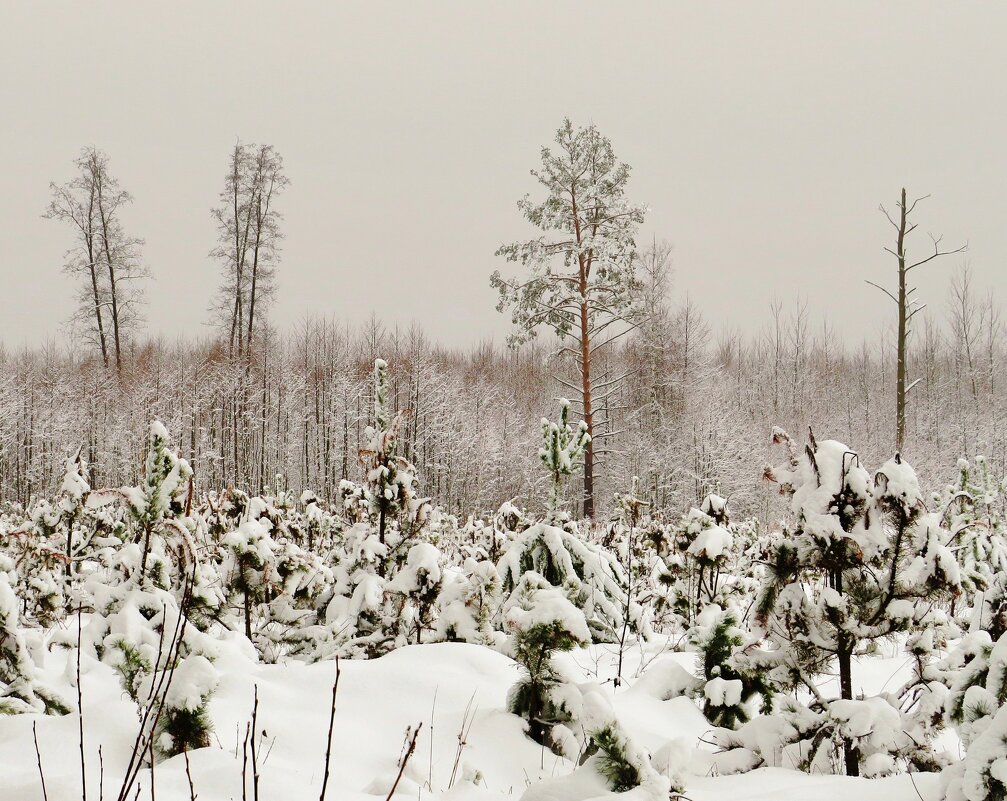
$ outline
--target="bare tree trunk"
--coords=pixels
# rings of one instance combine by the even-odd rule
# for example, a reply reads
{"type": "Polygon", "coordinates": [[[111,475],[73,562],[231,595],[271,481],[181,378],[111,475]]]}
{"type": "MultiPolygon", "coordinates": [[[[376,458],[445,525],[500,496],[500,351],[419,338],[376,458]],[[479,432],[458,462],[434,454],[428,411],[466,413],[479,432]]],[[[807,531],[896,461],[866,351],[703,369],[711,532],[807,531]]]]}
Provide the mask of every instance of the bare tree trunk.
{"type": "Polygon", "coordinates": [[[907,210],[906,199],[906,189],[901,188],[900,219],[897,236],[898,286],[897,374],[896,383],[896,451],[902,451],[904,446],[905,432],[906,383],[907,312],[906,261],[904,243],[906,231],[907,210]]]}
{"type": "Polygon", "coordinates": [[[122,361],[121,356],[121,345],[119,307],[119,299],[117,294],[115,264],[111,255],[111,249],[109,245],[109,220],[104,205],[102,186],[104,177],[99,174],[98,181],[98,196],[99,216],[102,228],[102,239],[110,283],[109,288],[111,308],[111,320],[112,324],[115,350],[115,358],[117,373],[121,374],[122,361]]]}
{"type": "Polygon", "coordinates": [[[866,282],[885,293],[897,305],[897,319],[896,348],[897,352],[895,404],[896,420],[896,450],[903,451],[905,440],[906,394],[912,386],[907,386],[907,352],[910,321],[924,306],[915,304],[911,296],[916,288],[907,286],[909,273],[916,268],[942,256],[966,251],[967,244],[953,250],[941,250],[941,237],[931,236],[934,252],[912,263],[907,263],[906,237],[917,227],[917,223],[909,223],[909,218],[919,202],[928,196],[921,197],[908,204],[906,191],[903,187],[900,194],[898,221],[892,218],[883,205],[879,208],[896,231],[896,249],[884,248],[897,259],[898,286],[895,294],[871,281],[866,282]]]}
{"type": "Polygon", "coordinates": [[[98,255],[95,251],[94,242],[94,234],[92,226],[93,218],[93,211],[96,189],[92,181],[90,191],[87,231],[85,232],[88,260],[88,266],[94,303],[94,309],[103,363],[106,369],[109,365],[109,359],[107,341],[104,326],[104,322],[98,280],[98,266],[97,261],[98,255]]]}

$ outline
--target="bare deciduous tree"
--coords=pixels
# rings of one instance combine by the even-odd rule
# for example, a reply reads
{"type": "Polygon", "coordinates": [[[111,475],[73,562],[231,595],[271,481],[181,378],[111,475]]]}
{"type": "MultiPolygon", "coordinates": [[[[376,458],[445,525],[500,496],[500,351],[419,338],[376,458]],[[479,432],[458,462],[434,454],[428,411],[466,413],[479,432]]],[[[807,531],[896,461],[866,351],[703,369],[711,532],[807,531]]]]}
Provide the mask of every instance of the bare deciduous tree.
{"type": "Polygon", "coordinates": [[[911,319],[925,307],[911,296],[916,292],[916,287],[910,287],[907,282],[910,274],[914,269],[942,256],[963,252],[967,249],[967,244],[952,250],[941,250],[942,237],[931,235],[933,252],[914,262],[908,257],[906,238],[917,228],[917,223],[909,221],[910,216],[921,201],[927,199],[929,195],[922,196],[908,203],[906,189],[902,188],[900,198],[897,204],[898,213],[893,217],[882,204],[879,208],[896,231],[895,248],[884,247],[897,261],[897,289],[894,293],[871,281],[866,282],[880,290],[897,304],[896,364],[896,450],[902,451],[905,439],[906,397],[911,387],[907,387],[907,352],[911,319]]]}
{"type": "Polygon", "coordinates": [[[83,149],[75,163],[79,174],[65,185],[51,184],[52,198],[45,214],[47,218],[67,222],[74,228],[76,244],[67,252],[66,271],[83,278],[78,294],[78,307],[72,319],[98,347],[104,364],[108,366],[113,356],[117,370],[121,371],[126,338],[139,320],[143,294],[141,280],[149,276],[139,251],[144,241],[126,234],[120,215],[121,209],[132,201],[132,197],[109,172],[107,154],[93,147],[83,149]]]}
{"type": "Polygon", "coordinates": [[[279,226],[283,218],[276,207],[276,199],[289,182],[283,171],[283,159],[271,145],[251,145],[238,142],[232,151],[224,188],[220,195],[220,205],[211,211],[218,227],[218,245],[210,254],[222,264],[223,279],[214,308],[220,326],[227,334],[229,355],[249,356],[257,322],[264,320],[264,310],[275,289],[274,276],[282,233],[279,226]]]}

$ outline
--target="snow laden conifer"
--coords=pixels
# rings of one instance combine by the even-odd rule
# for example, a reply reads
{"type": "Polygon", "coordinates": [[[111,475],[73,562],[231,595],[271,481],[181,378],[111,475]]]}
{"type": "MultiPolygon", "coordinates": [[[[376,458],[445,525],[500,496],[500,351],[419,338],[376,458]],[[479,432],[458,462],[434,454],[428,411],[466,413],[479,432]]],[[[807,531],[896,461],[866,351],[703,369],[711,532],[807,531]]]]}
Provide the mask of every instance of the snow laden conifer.
{"type": "Polygon", "coordinates": [[[563,485],[565,478],[575,473],[579,468],[586,449],[590,441],[587,424],[582,420],[575,428],[570,425],[569,418],[570,402],[565,398],[560,398],[560,416],[558,421],[552,421],[542,417],[541,425],[543,440],[543,445],[539,452],[540,459],[550,476],[551,482],[548,511],[548,519],[553,522],[562,518],[561,508],[563,495],[563,485]]]}
{"type": "Polygon", "coordinates": [[[955,537],[955,554],[960,566],[963,589],[969,593],[986,591],[1007,569],[1007,534],[999,506],[1001,491],[991,474],[987,460],[979,454],[971,465],[966,459],[958,459],[956,480],[947,486],[943,494],[935,496],[935,501],[944,511],[944,520],[955,537]]]}
{"type": "Polygon", "coordinates": [[[729,569],[734,547],[734,536],[729,523],[726,500],[711,494],[705,498],[700,508],[692,508],[682,518],[672,533],[673,550],[666,561],[669,577],[672,582],[673,608],[681,616],[683,625],[686,629],[695,625],[699,616],[707,605],[715,604],[726,608],[729,604],[730,585],[728,579],[731,573],[729,569]]]}
{"type": "Polygon", "coordinates": [[[461,571],[451,579],[444,583],[437,601],[438,612],[436,637],[441,640],[466,642],[491,646],[499,646],[502,635],[494,626],[494,618],[499,608],[502,591],[501,579],[492,561],[469,558],[463,562],[461,571]]]}
{"type": "Polygon", "coordinates": [[[361,451],[360,457],[365,470],[366,485],[364,497],[372,518],[376,523],[379,542],[385,545],[390,521],[401,514],[404,522],[415,522],[422,517],[424,503],[417,495],[416,468],[398,453],[398,442],[403,419],[402,413],[391,416],[388,392],[387,363],[377,358],[374,364],[374,402],[372,424],[365,429],[367,447],[361,451]]]}
{"type": "Polygon", "coordinates": [[[549,735],[553,727],[570,721],[570,714],[558,690],[563,682],[559,670],[552,658],[554,654],[588,644],[591,638],[583,613],[558,589],[541,576],[530,571],[523,574],[520,584],[504,612],[505,627],[511,634],[510,648],[513,658],[524,668],[524,676],[510,691],[508,701],[510,711],[528,721],[528,735],[539,744],[554,745],[549,735]]]}
{"type": "MultiPolygon", "coordinates": [[[[140,706],[161,675],[181,676],[180,683],[165,695],[155,739],[159,754],[166,757],[209,744],[210,723],[207,708],[217,681],[212,661],[217,651],[211,639],[194,624],[221,606],[223,601],[215,564],[201,556],[207,531],[201,518],[190,514],[193,473],[187,462],[170,449],[168,432],[159,421],[151,423],[142,484],[135,487],[92,491],[87,503],[96,507],[119,502],[129,523],[119,532],[123,538],[118,547],[107,547],[103,553],[103,570],[88,577],[85,590],[94,602],[94,611],[80,638],[88,651],[117,670],[126,693],[140,706]],[[177,630],[178,642],[174,650],[166,647],[177,630]]],[[[60,643],[69,649],[77,646],[73,639],[65,636],[60,643]]]]}
{"type": "Polygon", "coordinates": [[[12,587],[22,602],[24,614],[47,626],[57,622],[71,606],[80,605],[82,599],[75,597],[74,564],[82,558],[95,530],[94,521],[85,505],[90,488],[83,476],[86,466],[79,451],[64,462],[64,472],[58,493],[53,502],[38,497],[31,506],[29,518],[12,531],[10,552],[17,568],[11,576],[12,587]]]}
{"type": "Polygon", "coordinates": [[[770,710],[774,689],[761,670],[747,661],[736,657],[751,640],[740,624],[740,613],[732,609],[725,610],[713,604],[703,609],[689,635],[690,644],[697,650],[699,672],[703,682],[700,694],[704,715],[715,725],[733,729],[751,719],[753,698],[761,695],[764,710],[770,710]]]}
{"type": "Polygon", "coordinates": [[[404,564],[386,586],[386,592],[391,595],[392,612],[399,637],[406,643],[421,644],[424,640],[424,633],[433,629],[436,621],[436,603],[442,587],[442,574],[440,564],[440,551],[430,543],[422,542],[413,545],[409,550],[404,564]]]}
{"type": "MultiPolygon", "coordinates": [[[[896,770],[915,751],[910,733],[917,728],[895,697],[856,699],[853,693],[853,655],[900,632],[921,632],[932,624],[932,607],[957,593],[959,573],[949,546],[951,535],[923,508],[921,492],[913,469],[896,454],[872,477],[853,450],[834,440],[817,442],[812,434],[802,452],[784,432],[776,430],[773,439],[789,448],[789,461],[781,467],[767,468],[766,474],[790,500],[795,522],[770,543],[767,574],[754,608],[753,640],[763,640],[765,648],[752,643],[744,653],[779,689],[814,688],[816,677],[838,670],[840,697],[830,698],[816,692],[808,705],[789,698],[777,708],[787,730],[792,757],[809,770],[828,770],[838,761],[848,775],[878,775],[896,770]],[[836,746],[835,756],[826,745],[836,746]]],[[[746,743],[765,722],[759,719],[720,739],[721,745],[746,743]]]]}
{"type": "Polygon", "coordinates": [[[966,751],[964,760],[948,768],[943,776],[947,801],[1000,801],[1007,796],[1007,706],[1003,705],[1007,697],[1007,634],[996,640],[991,639],[989,632],[981,628],[966,635],[940,667],[951,689],[946,700],[946,715],[956,730],[966,751]]]}
{"type": "MultiPolygon", "coordinates": [[[[512,539],[498,565],[503,591],[513,600],[519,592],[525,573],[532,572],[554,587],[560,587],[583,610],[595,641],[616,642],[623,625],[627,580],[622,567],[615,553],[580,537],[577,525],[561,508],[563,478],[575,470],[586,442],[587,432],[582,425],[575,430],[569,425],[567,400],[561,398],[561,415],[558,424],[543,419],[542,427],[544,443],[538,454],[552,481],[550,500],[545,520],[526,528],[512,539]]],[[[642,616],[639,604],[631,604],[632,623],[638,623],[642,616]]]]}
{"type": "Polygon", "coordinates": [[[162,589],[167,589],[171,582],[172,568],[167,551],[171,548],[171,541],[176,539],[191,540],[191,536],[180,522],[190,501],[192,470],[187,461],[178,457],[170,448],[169,434],[161,422],[155,420],[150,426],[143,482],[139,487],[125,487],[120,491],[134,523],[134,539],[141,547],[137,568],[143,585],[151,584],[162,589]]]}
{"type": "Polygon", "coordinates": [[[368,446],[359,453],[366,477],[362,487],[345,480],[340,485],[343,507],[351,525],[343,531],[340,546],[341,556],[334,570],[334,589],[324,617],[334,639],[331,647],[340,652],[377,656],[393,647],[415,641],[434,625],[435,602],[440,589],[439,553],[434,545],[424,541],[429,509],[428,501],[418,496],[415,467],[399,453],[399,438],[404,414],[391,415],[386,363],[379,358],[374,365],[374,402],[371,425],[365,430],[368,446]]]}
{"type": "MultiPolygon", "coordinates": [[[[511,599],[519,594],[523,576],[529,572],[539,575],[553,586],[561,588],[585,614],[594,642],[617,642],[625,620],[627,578],[616,554],[596,543],[583,540],[575,528],[538,523],[521,532],[512,542],[497,565],[504,593],[511,599]]],[[[643,617],[643,611],[638,602],[632,601],[629,606],[629,624],[636,632],[643,617]]]]}
{"type": "Polygon", "coordinates": [[[990,567],[973,560],[976,555],[998,549],[998,522],[991,501],[997,496],[993,493],[980,494],[970,481],[968,464],[961,460],[958,465],[959,481],[944,512],[964,540],[958,553],[967,585],[975,589],[965,634],[951,652],[930,674],[949,688],[943,710],[966,750],[965,759],[946,768],[943,778],[948,801],[999,801],[1007,797],[1007,637],[1007,573],[990,574],[990,567]]]}
{"type": "Polygon", "coordinates": [[[277,544],[271,536],[272,522],[266,517],[255,514],[250,515],[224,537],[223,542],[228,554],[222,565],[225,585],[231,598],[239,598],[245,636],[251,641],[253,637],[253,621],[257,605],[266,601],[268,593],[277,580],[276,565],[277,544]]]}
{"type": "Polygon", "coordinates": [[[64,714],[69,711],[66,703],[39,681],[36,668],[19,625],[19,601],[10,584],[9,573],[13,571],[13,566],[7,557],[0,556],[0,715],[44,712],[50,714],[64,714]]]}

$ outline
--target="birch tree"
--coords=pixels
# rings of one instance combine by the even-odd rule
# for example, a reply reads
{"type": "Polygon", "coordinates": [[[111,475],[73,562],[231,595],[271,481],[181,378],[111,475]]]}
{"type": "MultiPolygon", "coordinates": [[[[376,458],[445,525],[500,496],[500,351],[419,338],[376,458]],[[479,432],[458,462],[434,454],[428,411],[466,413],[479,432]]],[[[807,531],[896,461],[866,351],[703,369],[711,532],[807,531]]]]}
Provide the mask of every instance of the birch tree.
{"type": "Polygon", "coordinates": [[[128,336],[139,320],[144,295],[141,281],[150,275],[141,258],[142,240],[131,236],[126,232],[121,219],[121,210],[134,199],[110,173],[108,155],[93,147],[83,149],[75,164],[79,174],[65,185],[51,184],[52,198],[44,216],[70,224],[74,231],[75,245],[68,251],[65,271],[82,278],[78,293],[78,307],[72,319],[98,347],[106,367],[113,357],[117,370],[121,372],[123,352],[128,336]]]}
{"type": "Polygon", "coordinates": [[[222,330],[226,333],[230,356],[249,355],[257,323],[265,319],[264,314],[275,288],[275,270],[280,251],[282,217],[276,206],[277,198],[289,182],[284,172],[282,156],[270,145],[243,144],[238,141],[231,152],[224,188],[219,195],[219,205],[211,211],[218,228],[218,245],[210,253],[221,265],[223,277],[213,309],[222,330]]]}
{"type": "MultiPolygon", "coordinates": [[[[510,344],[519,344],[534,336],[542,326],[553,331],[564,342],[560,352],[570,356],[578,368],[580,384],[567,386],[579,395],[582,416],[591,439],[584,454],[584,516],[594,517],[595,449],[599,437],[595,433],[594,403],[596,399],[591,367],[595,353],[639,324],[640,312],[637,289],[635,235],[646,214],[643,207],[632,204],[624,197],[631,168],[617,160],[610,141],[592,125],[576,129],[566,118],[555,136],[556,149],[542,148],[540,168],[531,172],[545,190],[545,198],[536,203],[527,195],[517,204],[522,213],[541,233],[535,238],[501,246],[496,254],[525,267],[526,276],[508,280],[495,271],[490,282],[500,293],[498,311],[510,310],[515,329],[510,344]]],[[[605,381],[609,390],[619,379],[605,381]]]]}

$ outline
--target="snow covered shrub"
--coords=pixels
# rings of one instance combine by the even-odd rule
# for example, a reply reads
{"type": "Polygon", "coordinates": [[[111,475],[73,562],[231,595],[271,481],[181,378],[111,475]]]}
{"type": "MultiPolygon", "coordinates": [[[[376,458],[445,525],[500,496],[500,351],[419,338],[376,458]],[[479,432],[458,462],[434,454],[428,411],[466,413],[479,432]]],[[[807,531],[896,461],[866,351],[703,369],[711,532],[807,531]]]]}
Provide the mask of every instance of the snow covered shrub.
{"type": "MultiPolygon", "coordinates": [[[[151,424],[143,483],[137,487],[91,491],[87,506],[98,508],[119,504],[129,524],[115,530],[116,536],[99,538],[101,568],[83,579],[82,590],[92,603],[93,614],[81,634],[82,645],[119,672],[124,691],[140,705],[159,674],[166,671],[189,678],[174,695],[166,698],[158,736],[159,750],[165,757],[207,744],[209,729],[207,705],[217,678],[210,662],[216,653],[212,640],[195,625],[185,625],[181,618],[199,620],[221,606],[222,596],[215,568],[204,559],[199,541],[206,533],[200,517],[190,515],[192,470],[168,446],[168,431],[157,421],[151,424]],[[173,651],[166,648],[176,630],[180,632],[177,646],[173,651]]],[[[68,631],[55,636],[54,643],[69,648],[76,648],[76,640],[68,631]]]]}
{"type": "Polygon", "coordinates": [[[69,582],[66,574],[68,559],[60,541],[62,522],[56,509],[44,499],[37,499],[31,510],[31,517],[6,534],[7,552],[15,565],[8,576],[13,581],[13,587],[22,605],[23,614],[44,626],[52,625],[63,616],[67,600],[66,594],[69,590],[69,582]]]}
{"type": "Polygon", "coordinates": [[[299,544],[310,552],[320,553],[332,546],[332,538],[341,528],[340,521],[312,491],[306,489],[299,498],[304,510],[290,527],[299,533],[299,544]]]}
{"type": "Polygon", "coordinates": [[[399,631],[398,635],[403,645],[413,640],[417,644],[422,643],[424,630],[432,629],[435,622],[435,609],[442,582],[439,550],[429,543],[417,543],[410,548],[404,565],[386,585],[386,592],[393,595],[392,602],[399,631]]]}
{"type": "MultiPolygon", "coordinates": [[[[501,559],[498,568],[504,592],[512,595],[518,591],[523,576],[530,571],[540,575],[551,585],[564,588],[586,616],[594,642],[616,642],[623,623],[627,581],[622,567],[614,554],[598,545],[581,539],[572,524],[562,527],[538,522],[515,537],[501,559]]],[[[639,603],[631,603],[629,624],[635,626],[643,618],[639,603]]]]}
{"type": "MultiPolygon", "coordinates": [[[[126,506],[134,521],[137,541],[142,545],[139,568],[143,583],[149,581],[163,589],[168,585],[171,567],[167,551],[177,538],[186,539],[187,534],[179,519],[187,514],[191,498],[193,473],[187,461],[180,458],[170,449],[168,432],[158,420],[151,423],[144,474],[144,483],[139,487],[126,487],[121,490],[126,506]]],[[[184,560],[187,556],[177,551],[177,556],[184,560]]]]}
{"type": "MultiPolygon", "coordinates": [[[[374,364],[374,406],[372,423],[364,432],[369,446],[361,451],[360,456],[366,475],[366,484],[363,497],[370,516],[376,525],[379,543],[385,544],[388,526],[393,517],[401,516],[400,524],[421,522],[425,514],[426,500],[418,498],[415,469],[409,461],[398,454],[398,439],[404,416],[400,413],[393,418],[389,409],[387,364],[379,358],[374,364]]],[[[405,536],[400,532],[399,541],[405,536]]]]}
{"type": "Polygon", "coordinates": [[[567,726],[561,723],[554,728],[554,747],[561,747],[566,756],[579,762],[580,766],[568,775],[545,780],[531,787],[523,797],[523,801],[569,798],[610,798],[615,794],[632,793],[626,796],[649,801],[664,801],[682,789],[681,778],[668,761],[668,776],[656,770],[649,754],[631,739],[616,717],[610,701],[595,684],[577,686],[569,685],[564,696],[576,718],[576,728],[580,729],[583,742],[579,742],[567,726]]]}
{"type": "Polygon", "coordinates": [[[96,528],[94,516],[86,505],[90,488],[83,476],[86,466],[79,452],[65,461],[62,481],[54,504],[43,498],[36,499],[31,508],[29,516],[7,533],[8,553],[14,560],[16,568],[11,577],[15,591],[23,605],[22,613],[46,627],[58,621],[70,606],[81,604],[82,598],[71,599],[76,571],[74,565],[86,557],[96,528]]]}
{"type": "Polygon", "coordinates": [[[703,608],[711,604],[727,605],[726,588],[722,583],[722,576],[728,566],[734,544],[733,534],[728,525],[726,501],[718,496],[710,495],[704,501],[701,508],[692,508],[682,519],[675,533],[676,555],[666,563],[675,578],[675,609],[681,616],[686,627],[694,625],[703,608]]]}
{"type": "Polygon", "coordinates": [[[311,658],[319,642],[330,638],[323,623],[324,611],[331,597],[334,579],[332,570],[318,554],[303,549],[287,538],[275,541],[273,582],[267,592],[268,601],[260,609],[261,618],[252,640],[265,660],[274,662],[287,657],[311,658]]]}
{"type": "Polygon", "coordinates": [[[437,639],[495,646],[499,646],[502,635],[493,627],[493,619],[499,608],[502,592],[501,580],[494,564],[490,560],[479,561],[469,558],[463,563],[461,571],[443,585],[437,601],[438,610],[436,632],[437,639]]]}
{"type": "Polygon", "coordinates": [[[256,517],[242,521],[237,528],[227,533],[223,539],[228,555],[221,567],[229,597],[240,594],[245,635],[250,641],[253,637],[253,613],[257,604],[265,602],[269,588],[277,582],[276,561],[276,544],[270,535],[273,526],[268,518],[256,517]]]}
{"type": "Polygon", "coordinates": [[[560,673],[551,658],[556,651],[566,651],[590,643],[590,634],[583,613],[571,603],[559,588],[553,586],[539,574],[529,571],[522,576],[505,612],[505,626],[512,636],[511,649],[513,657],[524,669],[525,675],[510,691],[508,701],[510,711],[528,721],[528,735],[538,743],[551,746],[550,731],[554,725],[570,721],[569,713],[557,690],[561,682],[560,673]]]}
{"type": "Polygon", "coordinates": [[[947,768],[943,777],[949,801],[999,801],[1007,797],[1007,655],[1007,574],[981,578],[987,587],[975,593],[967,632],[950,654],[927,674],[936,677],[948,687],[944,707],[947,718],[954,727],[966,751],[965,760],[947,768]]]}
{"type": "Polygon", "coordinates": [[[966,635],[955,650],[941,666],[950,685],[950,692],[946,702],[947,716],[954,725],[966,750],[965,760],[946,769],[944,777],[948,801],[999,801],[1007,797],[1007,710],[1003,703],[1007,698],[1007,635],[1003,635],[994,643],[986,631],[980,629],[966,635]]]}
{"type": "Polygon", "coordinates": [[[70,710],[65,702],[41,683],[36,676],[36,667],[25,642],[24,636],[19,626],[19,602],[10,585],[7,572],[12,566],[4,557],[0,557],[0,715],[44,712],[48,714],[65,714],[70,710]]]}
{"type": "Polygon", "coordinates": [[[747,704],[758,694],[764,698],[764,708],[768,710],[774,691],[763,673],[744,659],[736,660],[735,655],[749,639],[740,628],[738,613],[733,610],[724,610],[713,604],[704,609],[690,635],[690,643],[698,651],[698,665],[703,682],[702,707],[707,719],[719,727],[733,728],[749,720],[750,714],[747,704]]]}
{"type": "Polygon", "coordinates": [[[769,679],[781,689],[814,687],[815,678],[838,666],[840,699],[828,699],[818,694],[799,718],[807,722],[793,728],[810,743],[800,762],[806,767],[824,769],[839,761],[818,751],[827,741],[841,746],[843,767],[848,775],[878,771],[884,761],[878,748],[901,757],[902,721],[891,738],[879,738],[858,728],[856,722],[881,720],[878,703],[886,703],[897,718],[902,712],[886,699],[853,699],[852,655],[898,633],[924,629],[932,622],[932,606],[958,592],[958,569],[949,546],[951,535],[942,529],[938,516],[925,513],[915,472],[897,454],[873,476],[861,465],[858,455],[839,442],[811,440],[801,453],[785,433],[776,429],[773,440],[789,446],[789,463],[765,472],[790,499],[795,524],[771,543],[767,575],[755,606],[754,638],[764,638],[765,647],[747,647],[745,657],[769,672],[769,679]]]}
{"type": "Polygon", "coordinates": [[[954,552],[960,567],[963,589],[970,593],[982,591],[988,588],[997,576],[1007,571],[1007,541],[1004,522],[997,508],[1001,491],[990,474],[986,460],[980,455],[975,458],[975,468],[965,459],[958,460],[956,481],[945,488],[943,495],[936,496],[935,500],[944,511],[944,518],[955,537],[956,547],[954,552]]]}

